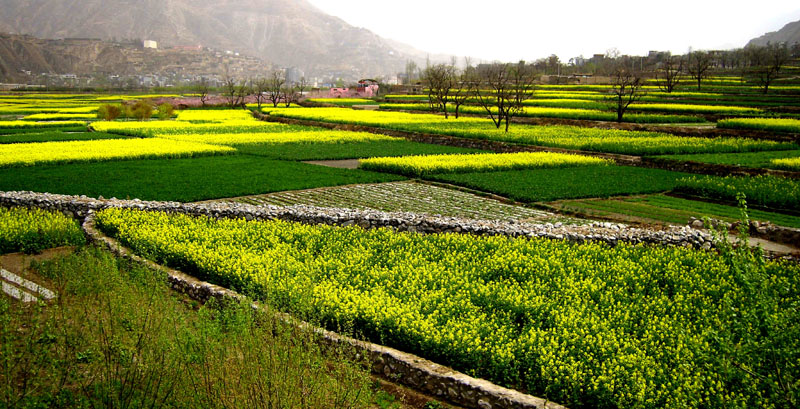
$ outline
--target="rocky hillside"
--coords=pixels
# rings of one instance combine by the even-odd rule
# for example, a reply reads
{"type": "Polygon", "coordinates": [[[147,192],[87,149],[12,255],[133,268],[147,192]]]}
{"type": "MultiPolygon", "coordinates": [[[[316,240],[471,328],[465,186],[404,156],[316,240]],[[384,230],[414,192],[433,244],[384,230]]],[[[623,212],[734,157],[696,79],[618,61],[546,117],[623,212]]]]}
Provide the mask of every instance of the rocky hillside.
{"type": "Polygon", "coordinates": [[[800,20],[793,22],[787,24],[781,29],[779,31],[767,33],[760,37],[754,39],[749,42],[748,45],[755,45],[762,46],[768,43],[785,43],[789,44],[800,43],[800,20]]]}
{"type": "Polygon", "coordinates": [[[249,77],[263,74],[271,66],[262,60],[252,57],[229,55],[222,52],[203,49],[143,49],[139,43],[111,42],[93,39],[46,40],[29,36],[21,35],[0,34],[0,82],[26,82],[29,77],[22,71],[29,71],[34,75],[43,74],[75,74],[81,76],[95,74],[111,74],[123,76],[156,74],[160,75],[179,74],[185,77],[198,76],[213,76],[222,74],[221,67],[228,67],[235,77],[249,77]]]}
{"type": "Polygon", "coordinates": [[[365,29],[353,27],[340,19],[326,14],[304,0],[52,0],[0,0],[3,12],[0,16],[0,32],[27,34],[44,38],[60,38],[83,37],[105,39],[147,39],[154,40],[165,46],[199,45],[244,53],[272,62],[279,66],[295,66],[311,74],[321,75],[334,71],[371,75],[395,73],[403,70],[407,58],[419,60],[425,59],[425,54],[409,48],[397,46],[365,29]]]}

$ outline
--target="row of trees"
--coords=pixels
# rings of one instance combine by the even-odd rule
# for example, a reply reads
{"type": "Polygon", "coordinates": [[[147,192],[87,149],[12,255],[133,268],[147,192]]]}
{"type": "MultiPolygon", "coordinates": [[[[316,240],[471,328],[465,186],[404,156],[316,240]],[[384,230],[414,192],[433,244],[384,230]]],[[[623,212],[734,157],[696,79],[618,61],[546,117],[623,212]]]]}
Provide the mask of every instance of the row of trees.
{"type": "Polygon", "coordinates": [[[427,89],[431,110],[442,112],[447,120],[451,107],[457,119],[461,108],[468,101],[474,102],[483,108],[498,129],[503,126],[507,133],[512,118],[522,113],[524,107],[523,102],[532,96],[536,72],[533,66],[523,61],[515,64],[504,63],[483,64],[475,68],[467,61],[465,69],[459,70],[454,63],[430,65],[422,71],[423,86],[427,89]]]}
{"type": "MultiPolygon", "coordinates": [[[[507,133],[512,119],[524,112],[525,102],[534,95],[534,83],[539,73],[534,65],[521,61],[515,64],[505,63],[483,64],[475,67],[467,62],[465,69],[459,70],[453,63],[430,65],[422,72],[423,84],[427,90],[430,107],[433,112],[441,112],[447,120],[452,110],[457,120],[462,106],[469,101],[482,107],[497,129],[503,127],[507,133]]],[[[612,74],[611,91],[607,100],[610,108],[616,112],[618,122],[622,121],[625,112],[631,104],[641,99],[643,95],[644,78],[637,72],[628,68],[628,64],[619,61],[612,74]]]]}
{"type": "MultiPolygon", "coordinates": [[[[729,52],[740,56],[735,59],[737,66],[737,73],[746,81],[758,85],[764,93],[768,93],[769,87],[773,84],[792,57],[789,47],[784,44],[768,44],[764,46],[749,46],[742,49],[729,52]]],[[[713,71],[718,70],[719,59],[716,53],[705,51],[694,51],[682,56],[670,56],[665,59],[655,73],[659,87],[666,92],[672,92],[687,74],[696,82],[699,91],[702,83],[713,71]]],[[[727,59],[730,68],[732,59],[727,59]]]]}
{"type": "MultiPolygon", "coordinates": [[[[252,96],[260,110],[263,104],[272,103],[273,107],[283,104],[287,107],[297,102],[310,85],[304,77],[295,83],[288,83],[282,71],[274,71],[264,77],[259,77],[248,79],[238,79],[226,74],[223,78],[221,89],[221,94],[225,99],[228,106],[232,108],[240,107],[245,108],[246,101],[252,96]]],[[[203,79],[196,85],[195,90],[200,98],[201,103],[204,107],[208,101],[211,88],[207,80],[203,79]]]]}

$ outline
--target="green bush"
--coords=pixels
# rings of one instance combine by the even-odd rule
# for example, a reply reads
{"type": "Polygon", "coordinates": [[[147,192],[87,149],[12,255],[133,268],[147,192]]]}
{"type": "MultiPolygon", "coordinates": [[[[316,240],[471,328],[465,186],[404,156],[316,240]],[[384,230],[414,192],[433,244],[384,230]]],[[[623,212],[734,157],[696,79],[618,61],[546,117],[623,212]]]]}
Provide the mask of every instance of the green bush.
{"type": "Polygon", "coordinates": [[[103,104],[98,108],[97,117],[100,119],[108,121],[112,121],[116,119],[121,116],[123,110],[121,105],[115,104],[103,104]]]}
{"type": "Polygon", "coordinates": [[[171,104],[167,103],[163,103],[158,106],[158,108],[157,115],[159,119],[164,120],[172,118],[174,115],[174,108],[171,104]]]}

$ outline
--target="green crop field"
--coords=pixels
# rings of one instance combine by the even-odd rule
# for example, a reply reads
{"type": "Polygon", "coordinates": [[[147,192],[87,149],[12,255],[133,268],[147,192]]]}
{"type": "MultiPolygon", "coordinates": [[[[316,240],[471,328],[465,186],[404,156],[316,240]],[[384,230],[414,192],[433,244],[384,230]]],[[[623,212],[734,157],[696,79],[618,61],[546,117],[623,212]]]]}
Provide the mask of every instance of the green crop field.
{"type": "Polygon", "coordinates": [[[661,157],[669,159],[688,161],[692,161],[704,163],[729,165],[758,168],[780,168],[772,162],[773,160],[780,159],[800,157],[800,150],[787,150],[785,151],[751,152],[745,153],[703,154],[677,155],[666,155],[661,157]]]}
{"type": "Polygon", "coordinates": [[[588,166],[571,168],[530,170],[442,175],[431,176],[434,179],[504,196],[523,202],[538,202],[572,198],[603,197],[670,191],[678,184],[678,179],[688,175],[681,173],[662,170],[619,166],[588,166]]]}
{"type": "MultiPolygon", "coordinates": [[[[679,225],[686,225],[690,217],[700,218],[707,217],[732,223],[739,220],[741,215],[738,207],[660,195],[653,196],[605,199],[593,199],[561,201],[553,204],[556,208],[578,213],[592,217],[598,216],[603,217],[620,218],[631,221],[658,222],[679,225]]],[[[752,220],[767,221],[777,225],[795,228],[800,228],[800,217],[777,213],[751,209],[749,215],[752,220]]]]}
{"type": "MultiPolygon", "coordinates": [[[[331,328],[350,326],[367,338],[441,362],[474,375],[519,386],[532,393],[570,406],[664,408],[684,408],[688,402],[706,401],[710,407],[726,407],[733,402],[769,402],[780,397],[758,393],[769,380],[747,372],[728,373],[725,369],[731,356],[720,345],[733,347],[742,336],[755,346],[775,330],[794,334],[783,340],[775,358],[793,360],[800,342],[796,336],[800,287],[800,266],[786,263],[766,263],[758,270],[765,278],[761,284],[767,304],[761,309],[752,304],[751,289],[723,256],[683,248],[620,244],[614,247],[598,243],[576,244],[558,240],[518,239],[450,234],[413,235],[384,229],[347,228],[276,221],[258,222],[114,209],[98,213],[99,227],[145,257],[179,268],[221,285],[241,289],[279,309],[300,314],[331,328]],[[745,314],[741,325],[728,326],[729,319],[745,314]],[[768,322],[758,319],[759,310],[771,318],[768,322]]],[[[757,368],[770,368],[770,359],[758,351],[743,350],[734,352],[757,368]]]]}
{"type": "Polygon", "coordinates": [[[65,194],[127,198],[186,202],[308,188],[359,183],[370,183],[401,180],[400,176],[357,170],[331,168],[295,162],[270,160],[254,156],[228,156],[173,160],[135,160],[127,161],[0,169],[0,190],[27,190],[65,194]]]}

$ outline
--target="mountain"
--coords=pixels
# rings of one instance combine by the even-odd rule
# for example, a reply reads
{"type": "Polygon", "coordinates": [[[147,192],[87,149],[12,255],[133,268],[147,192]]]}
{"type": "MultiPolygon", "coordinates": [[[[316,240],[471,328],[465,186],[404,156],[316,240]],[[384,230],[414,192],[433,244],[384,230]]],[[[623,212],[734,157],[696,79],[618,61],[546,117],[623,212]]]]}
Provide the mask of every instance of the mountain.
{"type": "Polygon", "coordinates": [[[230,55],[222,51],[202,48],[146,49],[138,42],[113,42],[96,39],[70,39],[46,40],[26,35],[0,34],[0,81],[17,82],[30,82],[31,78],[47,75],[72,74],[85,77],[97,74],[108,76],[128,76],[153,75],[192,80],[202,77],[213,77],[218,74],[219,67],[224,66],[243,77],[252,77],[263,73],[270,66],[262,60],[253,57],[230,55]]]}
{"type": "Polygon", "coordinates": [[[790,45],[796,43],[800,43],[800,20],[786,24],[780,31],[765,33],[767,34],[751,40],[747,45],[753,45],[762,46],[768,43],[786,43],[790,45]]]}
{"type": "Polygon", "coordinates": [[[353,76],[374,76],[391,74],[403,71],[407,59],[424,60],[426,54],[382,38],[365,29],[352,26],[340,19],[324,13],[305,0],[0,0],[3,12],[0,16],[0,32],[27,34],[43,38],[68,38],[129,39],[156,40],[160,46],[194,46],[198,45],[248,54],[285,67],[293,66],[305,71],[306,75],[349,74],[353,76]]]}

